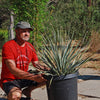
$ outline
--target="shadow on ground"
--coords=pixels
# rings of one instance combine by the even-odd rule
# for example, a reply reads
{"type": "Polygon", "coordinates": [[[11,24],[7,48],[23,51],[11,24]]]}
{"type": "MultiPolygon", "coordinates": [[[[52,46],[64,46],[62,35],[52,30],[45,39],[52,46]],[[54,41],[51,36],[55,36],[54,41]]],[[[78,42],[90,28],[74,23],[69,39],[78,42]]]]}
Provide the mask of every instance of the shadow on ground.
{"type": "Polygon", "coordinates": [[[79,78],[77,79],[88,80],[100,80],[100,76],[94,75],[81,75],[77,77],[79,78]]]}
{"type": "Polygon", "coordinates": [[[77,95],[81,96],[91,98],[95,98],[100,99],[100,97],[87,95],[79,94],[77,95]]]}

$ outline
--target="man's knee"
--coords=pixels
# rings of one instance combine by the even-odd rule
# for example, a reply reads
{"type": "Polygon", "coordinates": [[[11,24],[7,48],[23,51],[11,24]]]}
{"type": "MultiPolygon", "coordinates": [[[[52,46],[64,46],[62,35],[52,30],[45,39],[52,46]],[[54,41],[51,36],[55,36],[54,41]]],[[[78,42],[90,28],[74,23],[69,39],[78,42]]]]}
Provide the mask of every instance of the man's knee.
{"type": "Polygon", "coordinates": [[[17,88],[14,88],[9,92],[8,96],[8,100],[20,100],[22,93],[22,91],[21,90],[17,88]]]}
{"type": "Polygon", "coordinates": [[[12,95],[11,99],[14,100],[20,100],[21,96],[21,93],[17,92],[14,92],[12,95]]]}

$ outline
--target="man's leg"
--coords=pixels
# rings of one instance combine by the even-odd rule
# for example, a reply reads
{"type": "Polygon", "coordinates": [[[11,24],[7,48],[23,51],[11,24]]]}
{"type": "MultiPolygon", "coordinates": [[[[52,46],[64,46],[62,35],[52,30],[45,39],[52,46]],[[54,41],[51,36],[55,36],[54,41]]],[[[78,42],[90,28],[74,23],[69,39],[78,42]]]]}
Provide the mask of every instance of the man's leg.
{"type": "Polygon", "coordinates": [[[36,86],[30,86],[24,89],[22,92],[26,97],[30,98],[31,96],[31,94],[32,90],[33,90],[42,86],[46,84],[45,82],[41,82],[43,83],[38,83],[38,85],[36,86]]]}
{"type": "Polygon", "coordinates": [[[22,91],[17,87],[13,87],[9,92],[7,98],[9,100],[20,100],[21,99],[22,91]]]}

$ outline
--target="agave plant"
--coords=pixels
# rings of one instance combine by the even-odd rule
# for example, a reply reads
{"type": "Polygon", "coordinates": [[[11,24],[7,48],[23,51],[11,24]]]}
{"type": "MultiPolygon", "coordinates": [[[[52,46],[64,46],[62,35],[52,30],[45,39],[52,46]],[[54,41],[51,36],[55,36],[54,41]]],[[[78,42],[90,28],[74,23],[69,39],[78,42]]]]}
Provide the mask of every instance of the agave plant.
{"type": "Polygon", "coordinates": [[[49,71],[45,70],[46,71],[42,71],[47,75],[58,76],[70,74],[77,72],[80,68],[80,64],[81,65],[87,61],[88,61],[89,57],[88,57],[84,59],[83,58],[83,54],[87,51],[86,47],[85,49],[79,46],[81,42],[79,40],[75,46],[75,42],[76,43],[74,39],[73,41],[74,33],[73,36],[69,37],[69,33],[68,35],[67,33],[60,30],[56,30],[58,31],[53,31],[53,36],[51,37],[47,35],[43,36],[43,46],[39,52],[39,56],[40,60],[44,63],[44,65],[50,69],[49,71]]]}

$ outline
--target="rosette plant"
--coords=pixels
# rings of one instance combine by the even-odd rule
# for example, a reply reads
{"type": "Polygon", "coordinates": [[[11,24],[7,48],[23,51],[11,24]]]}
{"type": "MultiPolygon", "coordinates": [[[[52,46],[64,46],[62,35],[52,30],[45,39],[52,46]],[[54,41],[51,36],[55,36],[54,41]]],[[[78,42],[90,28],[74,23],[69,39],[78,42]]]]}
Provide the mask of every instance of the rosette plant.
{"type": "Polygon", "coordinates": [[[53,30],[53,36],[50,37],[50,36],[46,34],[44,35],[42,41],[43,39],[43,45],[39,52],[39,56],[40,60],[44,63],[44,65],[50,69],[49,71],[44,70],[43,73],[47,74],[45,75],[57,76],[61,76],[61,75],[65,76],[69,74],[71,74],[77,72],[78,72],[78,69],[79,71],[81,65],[88,61],[89,57],[87,57],[83,58],[83,56],[88,49],[88,46],[84,45],[87,47],[81,47],[80,45],[84,44],[84,40],[86,39],[79,40],[73,39],[74,35],[74,32],[71,37],[70,34],[67,34],[66,31],[60,30],[56,30],[58,31],[53,30]]]}
{"type": "Polygon", "coordinates": [[[83,47],[79,45],[83,45],[81,44],[84,43],[84,38],[81,42],[81,40],[76,41],[73,37],[74,37],[74,32],[71,37],[71,35],[66,33],[67,32],[62,30],[52,31],[53,36],[50,36],[47,34],[43,36],[43,45],[39,53],[39,57],[40,59],[43,63],[45,67],[48,67],[45,69],[50,69],[41,71],[45,74],[44,77],[45,79],[46,77],[47,81],[46,87],[47,85],[48,100],[77,100],[77,82],[78,70],[79,70],[81,65],[88,61],[89,57],[87,57],[83,58],[83,56],[87,50],[88,48],[83,46],[83,47]]]}

